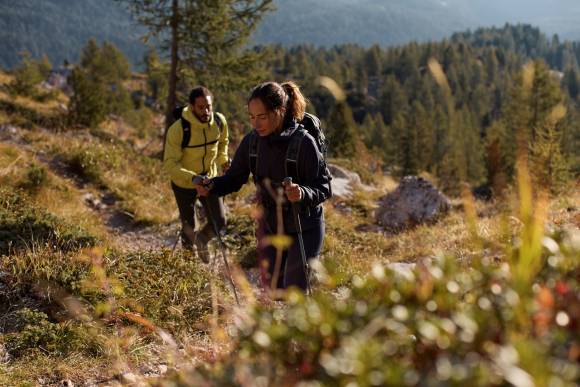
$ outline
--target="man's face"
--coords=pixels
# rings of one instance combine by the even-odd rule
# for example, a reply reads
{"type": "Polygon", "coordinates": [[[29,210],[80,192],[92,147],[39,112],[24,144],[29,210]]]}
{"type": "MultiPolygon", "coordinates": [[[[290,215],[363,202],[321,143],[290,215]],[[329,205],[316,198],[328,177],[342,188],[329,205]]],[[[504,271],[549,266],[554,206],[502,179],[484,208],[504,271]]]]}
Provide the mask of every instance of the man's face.
{"type": "Polygon", "coordinates": [[[192,108],[192,111],[198,120],[203,123],[206,123],[210,121],[212,114],[213,107],[212,106],[212,96],[205,96],[207,97],[200,96],[195,99],[193,104],[191,104],[192,108]]]}

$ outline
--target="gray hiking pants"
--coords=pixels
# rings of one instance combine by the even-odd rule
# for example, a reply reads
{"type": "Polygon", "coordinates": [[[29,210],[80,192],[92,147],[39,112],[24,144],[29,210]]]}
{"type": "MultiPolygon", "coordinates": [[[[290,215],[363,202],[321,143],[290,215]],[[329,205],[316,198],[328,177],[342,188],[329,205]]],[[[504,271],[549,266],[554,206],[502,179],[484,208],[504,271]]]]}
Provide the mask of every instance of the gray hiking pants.
{"type": "Polygon", "coordinates": [[[213,225],[210,216],[214,219],[219,232],[222,230],[226,223],[225,213],[225,209],[222,198],[211,194],[206,197],[198,197],[196,189],[186,189],[177,186],[172,182],[171,184],[176,200],[182,224],[182,230],[181,237],[184,248],[191,249],[194,241],[194,231],[197,225],[195,203],[199,199],[204,208],[207,218],[207,222],[199,232],[208,240],[215,236],[213,225]]]}

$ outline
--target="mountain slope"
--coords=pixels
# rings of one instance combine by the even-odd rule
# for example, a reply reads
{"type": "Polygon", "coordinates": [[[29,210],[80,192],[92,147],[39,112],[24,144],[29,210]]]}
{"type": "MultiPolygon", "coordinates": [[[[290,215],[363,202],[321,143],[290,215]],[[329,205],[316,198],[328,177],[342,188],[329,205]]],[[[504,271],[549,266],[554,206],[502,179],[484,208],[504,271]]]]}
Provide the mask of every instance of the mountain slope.
{"type": "Polygon", "coordinates": [[[78,59],[80,50],[92,36],[101,41],[107,40],[113,43],[129,56],[134,64],[141,60],[145,47],[138,39],[142,31],[131,22],[130,15],[117,3],[112,0],[45,0],[41,1],[23,0],[2,0],[0,4],[0,67],[11,67],[19,62],[19,53],[26,49],[35,57],[40,57],[44,52],[48,55],[52,63],[57,65],[66,60],[74,62],[78,59]]]}
{"type": "MultiPolygon", "coordinates": [[[[501,26],[507,23],[528,23],[539,27],[548,35],[558,33],[562,39],[580,40],[580,2],[572,0],[359,0],[355,2],[344,0],[275,0],[276,11],[266,16],[253,37],[253,42],[260,44],[280,43],[286,45],[305,43],[326,46],[347,43],[355,43],[368,46],[376,43],[382,45],[398,45],[414,40],[422,41],[442,39],[458,31],[492,25],[501,26]]],[[[81,49],[91,37],[112,42],[126,54],[135,66],[141,62],[145,47],[138,39],[144,31],[133,24],[127,11],[115,0],[45,0],[41,2],[29,0],[3,0],[0,4],[0,66],[10,68],[19,62],[19,51],[28,50],[37,58],[46,52],[54,65],[66,59],[73,62],[77,60],[81,49]]]]}

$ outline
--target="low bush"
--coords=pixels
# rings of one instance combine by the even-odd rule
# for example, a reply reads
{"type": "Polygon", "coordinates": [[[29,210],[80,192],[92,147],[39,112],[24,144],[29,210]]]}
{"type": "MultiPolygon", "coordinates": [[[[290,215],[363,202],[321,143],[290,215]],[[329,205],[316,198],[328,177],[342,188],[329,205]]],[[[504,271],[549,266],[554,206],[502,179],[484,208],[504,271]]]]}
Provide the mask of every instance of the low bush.
{"type": "Polygon", "coordinates": [[[36,207],[19,191],[9,191],[4,188],[0,188],[0,255],[6,255],[11,251],[46,245],[55,247],[63,251],[69,251],[96,244],[96,238],[77,226],[68,224],[55,216],[36,207]]]}
{"type": "MultiPolygon", "coordinates": [[[[114,253],[105,254],[104,263],[108,276],[114,279],[122,293],[118,297],[118,301],[122,309],[138,312],[162,327],[173,332],[206,330],[209,328],[204,318],[211,310],[211,293],[210,288],[211,274],[200,261],[192,258],[189,253],[173,254],[168,250],[157,252],[138,252],[120,256],[114,253]]],[[[222,280],[216,279],[217,283],[223,284],[222,280]]]]}
{"type": "Polygon", "coordinates": [[[257,381],[269,385],[352,386],[508,385],[547,385],[574,386],[580,376],[578,329],[580,321],[580,248],[577,230],[559,230],[544,237],[541,204],[533,208],[523,192],[519,216],[523,221],[515,239],[506,240],[507,262],[497,261],[483,253],[471,258],[468,268],[455,257],[441,255],[437,258],[423,260],[412,266],[375,264],[367,275],[353,275],[348,286],[342,286],[343,281],[320,266],[318,291],[308,298],[298,291],[288,291],[285,305],[255,304],[240,312],[234,319],[233,350],[224,358],[169,378],[160,385],[216,384],[221,385],[251,385],[257,381]]]}
{"type": "Polygon", "coordinates": [[[28,168],[26,172],[26,179],[23,185],[26,188],[33,191],[38,189],[46,183],[47,179],[47,173],[46,168],[35,163],[32,163],[28,168]]]}
{"type": "Polygon", "coordinates": [[[97,354],[100,350],[97,342],[87,332],[82,326],[71,321],[60,323],[51,322],[45,313],[27,308],[22,308],[16,312],[16,318],[17,330],[1,337],[7,351],[12,357],[19,357],[23,355],[28,351],[42,349],[44,353],[51,355],[63,356],[75,351],[83,350],[88,353],[97,354]]]}

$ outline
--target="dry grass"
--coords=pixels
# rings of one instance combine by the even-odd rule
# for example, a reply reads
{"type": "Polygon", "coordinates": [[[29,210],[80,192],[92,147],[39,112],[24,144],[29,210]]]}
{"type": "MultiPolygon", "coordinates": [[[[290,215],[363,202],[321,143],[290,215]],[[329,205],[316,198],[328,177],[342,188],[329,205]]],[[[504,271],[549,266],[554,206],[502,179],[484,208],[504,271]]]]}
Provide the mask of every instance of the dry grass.
{"type": "Polygon", "coordinates": [[[143,156],[139,156],[128,146],[121,144],[112,144],[100,139],[95,138],[86,131],[77,131],[54,134],[46,131],[27,131],[24,139],[34,148],[65,160],[84,150],[95,153],[95,171],[98,181],[94,189],[101,185],[121,199],[122,208],[132,214],[136,222],[163,224],[171,222],[174,218],[174,211],[168,211],[169,206],[173,209],[173,198],[167,178],[162,171],[160,161],[148,159],[143,156]]]}
{"type": "Polygon", "coordinates": [[[62,107],[68,103],[68,97],[59,91],[56,98],[49,101],[43,102],[36,101],[31,98],[18,95],[17,97],[0,90],[0,101],[9,102],[26,109],[34,111],[42,115],[48,115],[61,114],[66,110],[62,107]]]}
{"type": "Polygon", "coordinates": [[[34,155],[15,146],[0,143],[0,182],[3,186],[22,187],[39,207],[71,223],[79,226],[101,239],[107,239],[106,229],[94,212],[85,206],[83,202],[83,191],[75,187],[71,181],[63,178],[44,166],[46,173],[46,181],[41,185],[32,189],[27,188],[27,170],[33,165],[44,165],[34,155]]]}
{"type": "Polygon", "coordinates": [[[63,382],[67,380],[74,381],[74,384],[91,381],[100,382],[107,380],[113,376],[111,369],[111,362],[107,359],[88,357],[77,354],[69,356],[65,359],[47,356],[40,353],[36,353],[9,363],[0,367],[0,386],[24,386],[47,385],[64,385],[63,382]]]}
{"type": "Polygon", "coordinates": [[[14,79],[14,76],[11,75],[1,70],[0,71],[0,85],[7,85],[11,83],[14,79]]]}
{"type": "Polygon", "coordinates": [[[0,125],[2,125],[6,124],[10,122],[9,116],[4,112],[2,111],[0,111],[0,125]]]}

